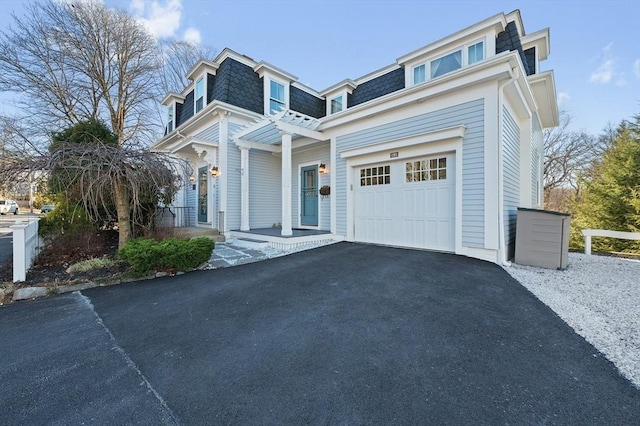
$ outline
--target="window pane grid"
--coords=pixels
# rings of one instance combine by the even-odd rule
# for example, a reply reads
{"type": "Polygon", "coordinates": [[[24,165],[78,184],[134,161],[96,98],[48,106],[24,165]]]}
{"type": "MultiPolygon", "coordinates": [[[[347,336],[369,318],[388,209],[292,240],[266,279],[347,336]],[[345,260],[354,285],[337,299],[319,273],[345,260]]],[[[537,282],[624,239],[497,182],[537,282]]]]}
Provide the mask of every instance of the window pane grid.
{"type": "Polygon", "coordinates": [[[426,160],[422,160],[407,162],[405,164],[405,174],[406,182],[418,182],[434,180],[443,180],[447,178],[446,161],[446,157],[443,157],[426,160]]]}
{"type": "Polygon", "coordinates": [[[390,166],[388,165],[386,166],[381,166],[365,168],[360,169],[360,186],[366,186],[381,185],[390,184],[390,166]]]}

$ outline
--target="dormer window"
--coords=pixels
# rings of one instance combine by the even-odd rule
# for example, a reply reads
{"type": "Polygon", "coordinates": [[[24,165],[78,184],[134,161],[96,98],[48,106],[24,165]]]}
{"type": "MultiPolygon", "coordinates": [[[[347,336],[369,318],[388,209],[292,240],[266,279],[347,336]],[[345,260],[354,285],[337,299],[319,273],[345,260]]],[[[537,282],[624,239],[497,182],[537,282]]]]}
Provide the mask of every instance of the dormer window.
{"type": "Polygon", "coordinates": [[[205,85],[203,76],[196,81],[195,88],[195,113],[196,113],[203,109],[204,105],[204,87],[205,85]]]}
{"type": "Polygon", "coordinates": [[[277,81],[271,80],[270,83],[270,93],[269,100],[270,98],[269,109],[269,114],[276,114],[282,110],[286,109],[285,92],[285,86],[277,81]]]}
{"type": "Polygon", "coordinates": [[[170,133],[174,128],[174,105],[176,104],[172,104],[167,107],[168,114],[167,129],[167,133],[170,133]]]}
{"type": "Polygon", "coordinates": [[[467,66],[477,63],[485,59],[485,41],[477,41],[463,46],[453,51],[451,51],[434,59],[430,59],[425,62],[419,63],[410,68],[411,71],[406,74],[406,78],[411,79],[412,85],[417,85],[431,79],[434,79],[467,66]]]}
{"type": "Polygon", "coordinates": [[[330,114],[332,114],[340,112],[343,110],[343,96],[341,95],[336,97],[335,97],[330,100],[330,114]]]}
{"type": "Polygon", "coordinates": [[[468,55],[468,65],[470,65],[480,61],[484,59],[484,43],[482,41],[467,47],[468,55]]]}
{"type": "Polygon", "coordinates": [[[413,68],[413,85],[418,84],[423,82],[426,81],[426,64],[422,64],[413,68]]]}
{"type": "Polygon", "coordinates": [[[436,78],[440,76],[458,69],[462,67],[462,51],[458,50],[434,60],[430,61],[430,78],[436,78]]]}

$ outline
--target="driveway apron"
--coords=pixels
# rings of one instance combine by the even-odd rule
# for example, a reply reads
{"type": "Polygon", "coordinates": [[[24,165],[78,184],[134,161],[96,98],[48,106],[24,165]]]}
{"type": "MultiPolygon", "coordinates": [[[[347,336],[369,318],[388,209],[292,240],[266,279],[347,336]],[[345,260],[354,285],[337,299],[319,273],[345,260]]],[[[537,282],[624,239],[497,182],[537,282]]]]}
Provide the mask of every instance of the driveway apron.
{"type": "MultiPolygon", "coordinates": [[[[261,262],[85,291],[101,324],[113,337],[113,342],[96,330],[98,342],[73,349],[79,355],[97,345],[112,345],[133,365],[132,369],[146,384],[152,415],[187,424],[502,424],[506,423],[591,424],[633,424],[640,416],[640,392],[619,374],[612,364],[496,264],[448,254],[346,243],[341,243],[261,262]]],[[[21,350],[27,357],[54,344],[43,334],[41,343],[21,350]]],[[[0,318],[4,323],[8,316],[23,306],[0,309],[0,318]]],[[[103,421],[110,418],[111,403],[104,402],[103,421]]],[[[12,411],[29,405],[16,399],[12,411]]],[[[148,407],[139,406],[137,415],[144,415],[148,407]]],[[[16,371],[2,373],[13,380],[16,371]]],[[[95,324],[96,319],[85,318],[88,324],[95,324]]]]}

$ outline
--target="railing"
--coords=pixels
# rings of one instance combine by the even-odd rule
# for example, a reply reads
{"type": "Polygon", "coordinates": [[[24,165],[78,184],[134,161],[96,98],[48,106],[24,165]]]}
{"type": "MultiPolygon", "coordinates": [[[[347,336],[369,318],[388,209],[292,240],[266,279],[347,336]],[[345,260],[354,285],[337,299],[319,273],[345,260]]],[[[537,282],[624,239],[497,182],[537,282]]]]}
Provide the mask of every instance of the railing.
{"type": "Polygon", "coordinates": [[[169,206],[167,207],[160,207],[156,210],[155,223],[157,227],[166,228],[174,228],[189,227],[193,226],[192,219],[195,207],[179,207],[169,206]]]}
{"type": "Polygon", "coordinates": [[[18,221],[10,227],[13,233],[13,282],[22,282],[26,280],[26,275],[28,270],[32,265],[39,250],[38,223],[39,219],[34,218],[25,223],[22,221],[18,221]]]}
{"type": "Polygon", "coordinates": [[[636,232],[630,232],[616,231],[597,229],[585,229],[581,231],[585,239],[585,254],[591,255],[591,249],[592,237],[604,237],[620,239],[635,240],[640,240],[640,233],[636,232]]]}

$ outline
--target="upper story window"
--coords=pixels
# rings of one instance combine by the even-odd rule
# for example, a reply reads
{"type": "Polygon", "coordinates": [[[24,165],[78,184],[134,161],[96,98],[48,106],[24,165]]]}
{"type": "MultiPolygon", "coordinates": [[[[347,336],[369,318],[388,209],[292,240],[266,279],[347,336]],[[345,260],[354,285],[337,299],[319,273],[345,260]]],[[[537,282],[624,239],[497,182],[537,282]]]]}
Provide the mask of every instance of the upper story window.
{"type": "Polygon", "coordinates": [[[423,82],[426,81],[426,66],[427,65],[423,64],[418,66],[413,69],[413,84],[418,84],[423,82]]]}
{"type": "Polygon", "coordinates": [[[285,93],[285,89],[284,85],[276,81],[272,80],[270,81],[269,112],[271,114],[275,114],[286,108],[285,93]]]}
{"type": "Polygon", "coordinates": [[[467,47],[468,57],[467,63],[470,65],[480,61],[484,59],[484,44],[482,41],[467,47]]]}
{"type": "Polygon", "coordinates": [[[467,45],[421,64],[417,65],[412,68],[412,74],[407,77],[412,79],[412,85],[421,84],[429,79],[433,79],[475,63],[482,61],[485,57],[484,47],[485,45],[484,41],[478,41],[467,45]]]}
{"type": "Polygon", "coordinates": [[[174,104],[170,104],[167,109],[168,113],[167,118],[168,116],[167,127],[167,133],[171,132],[174,128],[174,104]]]}
{"type": "Polygon", "coordinates": [[[462,67],[462,51],[458,50],[441,57],[430,62],[430,77],[435,78],[458,69],[462,67]]]}
{"type": "Polygon", "coordinates": [[[343,96],[341,95],[336,97],[335,97],[330,100],[330,113],[332,114],[340,112],[343,110],[343,96]]]}
{"type": "Polygon", "coordinates": [[[204,106],[204,87],[205,85],[203,76],[196,81],[195,88],[195,113],[199,112],[204,106]]]}

